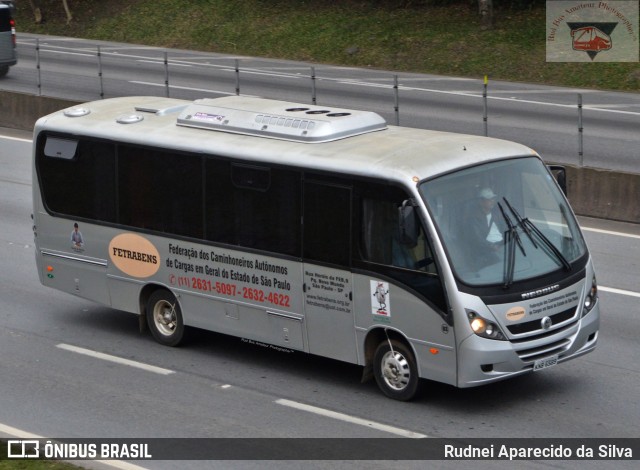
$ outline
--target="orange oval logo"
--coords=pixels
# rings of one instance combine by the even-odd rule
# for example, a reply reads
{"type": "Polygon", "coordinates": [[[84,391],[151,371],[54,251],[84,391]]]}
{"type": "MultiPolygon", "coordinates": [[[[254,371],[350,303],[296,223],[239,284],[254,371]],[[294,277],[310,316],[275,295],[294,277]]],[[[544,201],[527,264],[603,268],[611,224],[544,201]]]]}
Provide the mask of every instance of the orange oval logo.
{"type": "Polygon", "coordinates": [[[158,251],[150,241],[140,235],[129,233],[125,233],[117,236],[112,239],[109,245],[109,252],[110,258],[115,266],[123,272],[133,277],[144,278],[154,275],[160,269],[160,256],[158,251]]]}
{"type": "Polygon", "coordinates": [[[513,307],[507,311],[506,315],[506,319],[509,321],[518,321],[522,319],[525,315],[526,311],[523,307],[517,306],[513,307]]]}

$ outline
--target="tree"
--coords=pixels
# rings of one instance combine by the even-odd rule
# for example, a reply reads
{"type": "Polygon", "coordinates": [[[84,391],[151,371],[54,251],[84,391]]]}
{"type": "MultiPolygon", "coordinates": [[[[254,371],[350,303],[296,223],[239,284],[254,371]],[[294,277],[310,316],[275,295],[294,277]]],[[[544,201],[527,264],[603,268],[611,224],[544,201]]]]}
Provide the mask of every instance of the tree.
{"type": "Polygon", "coordinates": [[[33,12],[36,24],[40,24],[43,22],[43,18],[42,11],[39,5],[39,1],[35,0],[29,0],[29,3],[33,12]]]}
{"type": "MultiPolygon", "coordinates": [[[[41,0],[29,0],[29,3],[33,12],[35,21],[37,24],[41,24],[44,20],[44,14],[43,9],[41,6],[41,0]]],[[[67,20],[67,25],[74,19],[68,4],[68,0],[62,0],[62,5],[64,9],[67,20]]]]}
{"type": "Polygon", "coordinates": [[[67,23],[68,25],[71,21],[73,17],[68,5],[68,1],[66,0],[62,0],[63,6],[64,7],[67,18],[67,23]]]}
{"type": "Polygon", "coordinates": [[[479,13],[481,17],[481,29],[486,30],[493,28],[493,0],[478,0],[479,8],[479,13]]]}

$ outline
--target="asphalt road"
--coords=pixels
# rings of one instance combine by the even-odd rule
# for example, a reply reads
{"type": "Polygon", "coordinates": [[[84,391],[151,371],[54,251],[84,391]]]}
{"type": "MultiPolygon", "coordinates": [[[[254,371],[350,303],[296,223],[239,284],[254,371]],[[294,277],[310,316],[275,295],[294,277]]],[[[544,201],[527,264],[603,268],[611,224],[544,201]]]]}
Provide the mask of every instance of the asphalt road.
{"type": "MultiPolygon", "coordinates": [[[[403,403],[384,398],[373,383],[361,384],[359,367],[299,353],[283,353],[215,333],[195,332],[186,347],[166,349],[138,330],[137,317],[40,286],[35,269],[31,214],[30,141],[27,133],[11,132],[0,140],[0,437],[31,434],[48,438],[111,437],[125,438],[158,437],[292,437],[383,438],[405,436],[460,438],[603,438],[640,437],[640,366],[638,362],[640,326],[639,296],[640,226],[592,219],[580,219],[597,267],[602,315],[599,347],[594,353],[547,370],[508,381],[472,389],[458,389],[429,382],[425,395],[413,402],[403,403]]],[[[292,462],[219,461],[215,462],[144,461],[134,463],[148,469],[203,468],[424,468],[425,462],[332,461],[292,462]]],[[[518,468],[635,468],[632,462],[518,461],[518,468]]],[[[465,466],[454,462],[428,462],[432,468],[460,468],[465,466]]],[[[499,462],[473,462],[473,468],[495,468],[499,462]]],[[[132,468],[126,462],[110,461],[110,468],[132,468]]]]}
{"type": "MultiPolygon", "coordinates": [[[[472,79],[382,71],[368,68],[354,68],[179,50],[169,50],[133,45],[20,33],[18,37],[19,62],[0,83],[0,89],[86,101],[121,95],[166,95],[187,99],[208,98],[237,93],[307,103],[315,100],[318,104],[376,111],[392,124],[482,135],[485,131],[484,112],[485,106],[483,77],[472,79]],[[398,114],[396,110],[395,74],[398,78],[398,114]]],[[[537,150],[546,161],[640,173],[640,94],[577,89],[495,81],[489,77],[487,104],[487,135],[520,142],[537,150]],[[580,154],[578,95],[582,95],[582,158],[580,154]]]]}

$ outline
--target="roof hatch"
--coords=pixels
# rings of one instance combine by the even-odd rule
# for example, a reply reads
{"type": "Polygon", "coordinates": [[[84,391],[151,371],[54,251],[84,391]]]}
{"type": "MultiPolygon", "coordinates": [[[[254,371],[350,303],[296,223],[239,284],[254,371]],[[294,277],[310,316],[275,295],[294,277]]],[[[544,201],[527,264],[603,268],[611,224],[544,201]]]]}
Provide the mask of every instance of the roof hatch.
{"type": "Polygon", "coordinates": [[[386,121],[376,113],[293,103],[249,97],[231,96],[222,98],[197,100],[183,110],[177,120],[177,125],[205,129],[301,142],[314,143],[333,141],[361,134],[386,129],[386,121]]]}

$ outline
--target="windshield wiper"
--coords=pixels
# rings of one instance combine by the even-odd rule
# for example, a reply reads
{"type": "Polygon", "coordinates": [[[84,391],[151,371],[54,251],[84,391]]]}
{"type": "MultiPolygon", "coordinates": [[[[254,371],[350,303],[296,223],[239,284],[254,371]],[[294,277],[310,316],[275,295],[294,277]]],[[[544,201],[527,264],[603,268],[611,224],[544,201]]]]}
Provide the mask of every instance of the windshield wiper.
{"type": "Polygon", "coordinates": [[[515,263],[515,248],[517,244],[524,257],[526,254],[516,227],[500,203],[498,202],[498,206],[507,226],[507,229],[504,233],[504,243],[503,286],[506,289],[510,287],[513,282],[515,263]]]}
{"type": "Polygon", "coordinates": [[[566,271],[572,271],[572,266],[562,253],[551,241],[551,240],[540,231],[536,225],[527,218],[522,218],[515,208],[511,205],[507,199],[503,197],[504,201],[522,229],[524,233],[528,236],[535,248],[538,248],[532,235],[535,235],[542,243],[545,249],[544,250],[549,256],[556,259],[564,269],[566,271]]]}

